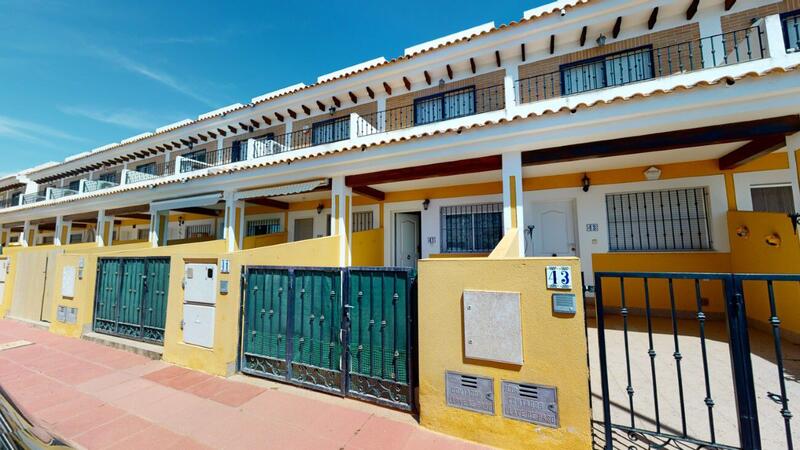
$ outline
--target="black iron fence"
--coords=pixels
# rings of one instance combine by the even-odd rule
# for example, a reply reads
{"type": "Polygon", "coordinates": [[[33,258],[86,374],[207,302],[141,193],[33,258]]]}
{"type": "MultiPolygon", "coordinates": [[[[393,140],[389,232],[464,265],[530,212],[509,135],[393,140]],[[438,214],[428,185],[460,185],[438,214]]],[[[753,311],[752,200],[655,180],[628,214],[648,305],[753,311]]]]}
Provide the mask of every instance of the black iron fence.
{"type": "Polygon", "coordinates": [[[356,129],[357,136],[361,137],[384,132],[393,131],[488,112],[500,110],[505,108],[505,93],[503,85],[496,85],[483,88],[467,87],[428,96],[415,100],[412,104],[360,116],[356,129]]]}
{"type": "Polygon", "coordinates": [[[597,329],[603,411],[603,447],[609,450],[622,443],[634,441],[652,448],[678,448],[741,449],[794,448],[786,380],[794,375],[784,366],[788,360],[784,354],[779,306],[784,308],[783,317],[792,321],[800,285],[800,275],[700,273],[606,273],[595,273],[597,329]],[[762,363],[755,375],[751,349],[762,363]],[[764,430],[761,424],[768,424],[769,431],[764,430]]]}
{"type": "Polygon", "coordinates": [[[761,27],[756,26],[744,29],[656,48],[646,46],[605,55],[599,57],[562,66],[559,71],[533,75],[517,81],[516,85],[518,102],[525,103],[576,94],[609,87],[620,86],[666,76],[761,59],[767,56],[764,32],[761,27]]]}
{"type": "Polygon", "coordinates": [[[215,150],[211,150],[203,152],[196,152],[184,155],[181,158],[180,172],[185,173],[228,164],[245,160],[247,159],[247,150],[246,143],[242,145],[215,150]]]}
{"type": "Polygon", "coordinates": [[[800,51],[800,10],[788,13],[782,14],[781,17],[783,27],[784,39],[787,51],[792,52],[800,51]]]}

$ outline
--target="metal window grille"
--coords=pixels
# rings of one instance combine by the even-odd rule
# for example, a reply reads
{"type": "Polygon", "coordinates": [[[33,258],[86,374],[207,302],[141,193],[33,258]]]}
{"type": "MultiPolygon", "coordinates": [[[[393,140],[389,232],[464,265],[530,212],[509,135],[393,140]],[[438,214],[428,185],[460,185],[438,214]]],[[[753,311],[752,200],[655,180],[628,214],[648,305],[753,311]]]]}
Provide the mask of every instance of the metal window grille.
{"type": "Polygon", "coordinates": [[[186,238],[189,239],[203,237],[208,237],[212,235],[212,224],[200,224],[198,225],[190,225],[186,227],[186,238]]]}
{"type": "Polygon", "coordinates": [[[354,212],[352,217],[353,225],[352,232],[357,232],[369,230],[373,228],[373,211],[365,211],[363,212],[354,212]]]}
{"type": "Polygon", "coordinates": [[[502,203],[481,204],[448,206],[441,208],[441,253],[483,253],[492,251],[503,236],[503,207],[502,203]]]}
{"type": "Polygon", "coordinates": [[[782,14],[781,16],[783,24],[784,38],[787,50],[791,53],[800,51],[800,10],[782,14]]]}
{"type": "Polygon", "coordinates": [[[136,166],[136,171],[142,173],[151,175],[155,175],[156,173],[157,166],[155,162],[150,162],[152,163],[143,164],[136,166]]]}
{"type": "Polygon", "coordinates": [[[312,145],[318,145],[349,139],[350,135],[350,116],[314,123],[312,126],[312,145]]]}
{"type": "Polygon", "coordinates": [[[654,77],[652,49],[648,47],[604,56],[568,65],[562,66],[561,71],[562,95],[568,95],[612,86],[616,86],[649,79],[654,77]]]}
{"type": "Polygon", "coordinates": [[[712,248],[708,210],[707,189],[703,187],[695,188],[639,192],[606,195],[609,235],[609,251],[660,251],[683,250],[708,250],[712,248]]]}
{"type": "Polygon", "coordinates": [[[143,228],[141,229],[137,229],[137,240],[145,240],[149,239],[149,229],[143,228]]]}
{"type": "Polygon", "coordinates": [[[99,175],[97,180],[99,181],[103,181],[113,183],[118,183],[118,173],[116,172],[110,172],[99,175]]]}
{"type": "Polygon", "coordinates": [[[81,243],[82,241],[83,235],[80,233],[73,233],[75,234],[70,234],[70,243],[74,244],[77,243],[81,243]]]}
{"type": "Polygon", "coordinates": [[[74,180],[70,182],[69,181],[67,189],[74,191],[78,191],[80,187],[80,180],[74,180]]]}
{"type": "Polygon", "coordinates": [[[475,87],[473,86],[417,99],[414,102],[414,121],[416,125],[426,124],[475,114],[476,106],[476,102],[475,87]]]}
{"type": "Polygon", "coordinates": [[[281,231],[280,222],[279,218],[272,218],[268,219],[252,220],[247,222],[246,236],[266,235],[267,234],[277,233],[281,231]]]}

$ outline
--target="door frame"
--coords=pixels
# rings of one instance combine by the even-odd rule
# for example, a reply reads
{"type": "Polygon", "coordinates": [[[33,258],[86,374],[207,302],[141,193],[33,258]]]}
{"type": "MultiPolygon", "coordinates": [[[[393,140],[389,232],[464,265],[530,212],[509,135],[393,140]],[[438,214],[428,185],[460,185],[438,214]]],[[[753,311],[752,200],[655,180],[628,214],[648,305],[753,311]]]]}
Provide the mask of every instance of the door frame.
{"type": "Polygon", "coordinates": [[[422,239],[424,224],[424,213],[421,202],[403,202],[392,205],[384,205],[384,221],[388,217],[390,222],[387,227],[385,222],[384,224],[385,228],[384,251],[384,267],[395,267],[396,244],[395,239],[397,234],[396,227],[396,215],[399,213],[419,213],[420,219],[420,259],[424,258],[422,249],[423,245],[422,239]]]}

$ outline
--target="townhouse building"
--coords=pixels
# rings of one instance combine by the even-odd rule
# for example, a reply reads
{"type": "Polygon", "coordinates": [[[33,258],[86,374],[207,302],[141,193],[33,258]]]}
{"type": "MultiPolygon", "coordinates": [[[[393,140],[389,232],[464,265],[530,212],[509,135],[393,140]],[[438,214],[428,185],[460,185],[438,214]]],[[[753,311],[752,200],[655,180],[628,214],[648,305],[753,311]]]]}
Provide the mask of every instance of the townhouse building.
{"type": "MultiPolygon", "coordinates": [[[[560,0],[525,12],[520,20],[499,26],[491,22],[409,48],[394,59],[377,58],[182,121],[0,179],[0,240],[5,258],[1,312],[23,320],[49,323],[52,331],[71,335],[110,334],[163,347],[164,359],[223,376],[241,371],[339,392],[349,389],[363,398],[396,407],[429,409],[454,418],[430,420],[433,427],[495,445],[527,447],[498,435],[533,436],[536,432],[490,421],[469,431],[437,395],[414,390],[432,378],[440,390],[444,375],[425,368],[430,327],[433,281],[420,278],[419,305],[414,307],[415,273],[437,264],[473,264],[502,278],[492,262],[497,258],[534,266],[543,277],[545,265],[572,266],[569,290],[577,295],[577,313],[601,316],[607,311],[692,319],[699,311],[723,321],[729,311],[725,289],[699,277],[696,284],[669,281],[669,291],[638,282],[600,287],[594,273],[741,273],[800,274],[800,244],[796,235],[800,206],[800,3],[796,0],[560,0]],[[300,315],[311,320],[307,334],[286,344],[305,322],[292,320],[284,294],[312,296],[300,315]],[[372,305],[384,312],[361,316],[354,299],[375,294],[372,305]],[[379,349],[360,359],[377,321],[381,326],[379,349]],[[343,357],[362,371],[343,381],[343,357]],[[349,343],[338,332],[346,322],[348,327],[349,343]],[[386,338],[387,320],[395,335],[386,338]]],[[[779,340],[800,341],[799,283],[776,286],[781,320],[779,340]]],[[[749,329],[772,333],[775,302],[771,291],[747,286],[749,329]]],[[[590,410],[560,387],[562,425],[548,430],[567,447],[584,444],[586,436],[566,436],[564,422],[573,419],[589,428],[590,410]]],[[[757,448],[751,426],[740,425],[733,443],[703,431],[691,439],[684,430],[669,436],[734,448],[757,448]]],[[[554,357],[585,363],[584,323],[546,322],[552,333],[576,329],[583,345],[554,357]]],[[[778,445],[792,445],[788,422],[779,421],[778,445]]],[[[458,317],[457,342],[449,348],[460,355],[462,328],[458,317]]],[[[573,384],[585,389],[585,366],[573,384]]],[[[536,326],[537,317],[524,315],[525,326],[536,326]]],[[[521,379],[536,377],[520,364],[521,379]]],[[[459,370],[477,372],[468,360],[459,370]]],[[[537,344],[525,340],[525,355],[537,344]]]]}

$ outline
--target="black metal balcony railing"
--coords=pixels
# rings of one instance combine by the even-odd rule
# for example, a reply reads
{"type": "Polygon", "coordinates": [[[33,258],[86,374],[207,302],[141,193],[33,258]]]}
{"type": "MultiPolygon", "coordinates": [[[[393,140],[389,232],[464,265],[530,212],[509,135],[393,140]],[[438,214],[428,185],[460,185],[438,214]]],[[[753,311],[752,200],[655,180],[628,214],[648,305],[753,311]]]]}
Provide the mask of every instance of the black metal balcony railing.
{"type": "Polygon", "coordinates": [[[185,173],[228,164],[244,160],[247,158],[247,149],[245,144],[238,147],[229,147],[217,150],[212,150],[201,153],[192,153],[181,158],[180,172],[185,173]]]}
{"type": "Polygon", "coordinates": [[[783,14],[781,17],[783,27],[784,39],[787,51],[792,52],[800,52],[800,11],[794,11],[794,12],[783,14]]]}
{"type": "Polygon", "coordinates": [[[745,29],[657,48],[645,47],[623,51],[562,67],[559,71],[536,75],[520,79],[516,84],[517,98],[520,103],[527,103],[586,92],[599,89],[624,85],[682,73],[762,59],[766,57],[764,31],[758,26],[745,29]]]}
{"type": "Polygon", "coordinates": [[[496,85],[478,89],[473,87],[463,88],[419,99],[412,104],[360,116],[357,125],[356,136],[361,137],[384,132],[399,130],[432,123],[494,111],[505,109],[505,91],[503,85],[496,85]]]}
{"type": "Polygon", "coordinates": [[[257,158],[310,147],[320,145],[346,140],[350,138],[350,116],[346,116],[338,118],[316,123],[311,126],[273,137],[274,138],[264,138],[256,140],[256,147],[253,153],[253,157],[257,158]]]}
{"type": "Polygon", "coordinates": [[[0,201],[0,209],[10,208],[11,207],[18,206],[18,198],[16,201],[12,199],[3,199],[1,200],[0,201]]]}

